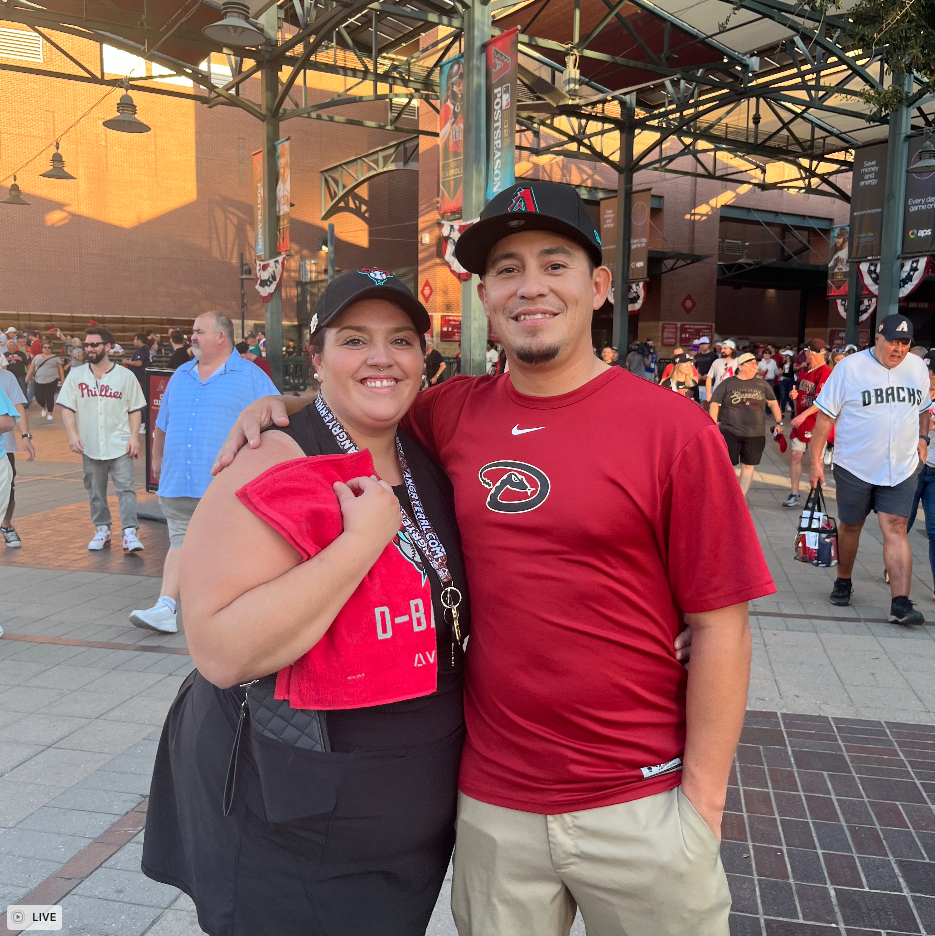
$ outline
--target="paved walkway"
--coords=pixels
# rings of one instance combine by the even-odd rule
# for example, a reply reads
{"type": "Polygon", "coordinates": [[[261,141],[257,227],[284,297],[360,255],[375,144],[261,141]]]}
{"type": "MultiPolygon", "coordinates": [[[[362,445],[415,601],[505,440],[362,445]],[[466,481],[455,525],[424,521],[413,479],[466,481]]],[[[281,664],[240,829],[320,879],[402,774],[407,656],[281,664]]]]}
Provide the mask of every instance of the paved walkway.
{"type": "MultiPolygon", "coordinates": [[[[852,607],[836,609],[827,602],[833,574],[792,560],[795,514],[778,506],[788,491],[785,464],[772,443],[751,488],[750,506],[780,593],[754,607],[754,668],[747,723],[729,793],[722,852],[734,895],[732,930],[738,936],[868,936],[872,933],[935,933],[935,625],[909,631],[884,623],[889,600],[882,578],[881,537],[870,523],[862,541],[852,607]]],[[[126,557],[118,550],[90,555],[85,548],[91,533],[78,459],[63,446],[61,428],[57,424],[34,427],[41,461],[20,464],[18,528],[24,540],[23,550],[0,552],[0,618],[7,635],[0,643],[0,910],[6,903],[62,903],[69,936],[197,936],[200,932],[189,898],[141,876],[139,864],[146,799],[155,749],[166,710],[191,665],[182,636],[152,636],[127,624],[129,611],[155,600],[167,537],[164,525],[144,522],[140,537],[147,547],[143,557],[126,557]]],[[[935,622],[926,538],[913,530],[916,564],[913,595],[925,615],[935,622]]],[[[430,936],[454,935],[445,886],[429,931],[430,936]]],[[[724,529],[704,532],[729,536],[732,518],[724,517],[724,529]]]]}

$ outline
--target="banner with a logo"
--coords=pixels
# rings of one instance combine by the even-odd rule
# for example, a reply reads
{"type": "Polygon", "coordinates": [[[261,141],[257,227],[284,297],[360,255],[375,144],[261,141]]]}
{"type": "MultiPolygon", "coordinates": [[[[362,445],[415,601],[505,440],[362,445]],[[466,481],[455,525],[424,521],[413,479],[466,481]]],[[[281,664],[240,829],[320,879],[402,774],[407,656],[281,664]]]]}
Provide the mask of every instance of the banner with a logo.
{"type": "Polygon", "coordinates": [[[443,216],[461,215],[463,201],[463,120],[462,111],[464,72],[463,56],[459,55],[439,65],[439,96],[441,104],[439,115],[439,187],[439,214],[443,216]]]}
{"type": "Polygon", "coordinates": [[[262,149],[253,153],[253,187],[255,239],[255,257],[260,258],[265,256],[264,229],[264,194],[262,149]]]}
{"type": "Polygon", "coordinates": [[[277,254],[283,254],[289,252],[290,242],[290,203],[291,183],[290,160],[290,139],[286,138],[276,142],[277,178],[276,202],[277,208],[277,254]]]}
{"type": "MultiPolygon", "coordinates": [[[[935,253],[935,193],[935,172],[920,175],[906,173],[906,201],[904,221],[904,234],[902,252],[904,256],[930,255],[935,253]]],[[[918,161],[924,137],[917,137],[909,140],[909,167],[918,161]]]]}
{"type": "MultiPolygon", "coordinates": [[[[898,298],[904,298],[916,290],[926,278],[931,260],[928,256],[901,260],[898,298]]],[[[878,295],[879,285],[880,264],[876,261],[859,263],[859,271],[865,292],[875,297],[878,295]]]]}
{"type": "Polygon", "coordinates": [[[149,408],[149,417],[147,421],[146,446],[145,456],[146,466],[146,489],[149,493],[158,491],[158,479],[153,472],[153,450],[156,421],[160,411],[165,391],[172,376],[175,372],[174,370],[147,368],[145,372],[146,386],[146,396],[149,408]]]}
{"type": "Polygon", "coordinates": [[[848,294],[848,286],[849,264],[848,258],[849,242],[849,228],[845,226],[838,226],[834,231],[829,251],[830,257],[828,266],[827,297],[842,297],[848,294]]]}
{"type": "Polygon", "coordinates": [[[648,279],[649,239],[651,204],[651,190],[646,190],[639,192],[634,192],[631,198],[630,257],[628,276],[628,282],[640,282],[648,279]]]}
{"type": "Polygon", "coordinates": [[[515,181],[514,166],[514,142],[515,132],[518,42],[518,28],[513,28],[488,41],[485,49],[486,63],[487,113],[487,176],[486,197],[488,201],[515,181]]]}
{"type": "Polygon", "coordinates": [[[283,272],[285,256],[281,255],[267,260],[256,260],[256,288],[260,295],[263,302],[268,304],[280,283],[283,272]]]}
{"type": "Polygon", "coordinates": [[[881,250],[887,157],[887,143],[856,149],[852,178],[850,225],[850,259],[865,260],[881,257],[881,250]]]}

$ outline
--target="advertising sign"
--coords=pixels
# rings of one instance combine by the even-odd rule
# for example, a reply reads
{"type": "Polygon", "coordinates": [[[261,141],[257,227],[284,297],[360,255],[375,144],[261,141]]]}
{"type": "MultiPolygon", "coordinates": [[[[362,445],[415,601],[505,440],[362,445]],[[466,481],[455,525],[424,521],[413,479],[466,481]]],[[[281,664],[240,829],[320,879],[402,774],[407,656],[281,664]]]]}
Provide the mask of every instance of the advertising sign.
{"type": "Polygon", "coordinates": [[[675,347],[678,343],[678,327],[677,323],[662,323],[662,346],[675,347]]]}
{"type": "MultiPolygon", "coordinates": [[[[935,192],[935,172],[922,175],[906,173],[906,201],[904,221],[904,232],[902,252],[905,257],[935,254],[935,192]]],[[[920,149],[924,140],[921,136],[909,140],[909,167],[918,161],[920,149]]]]}
{"type": "Polygon", "coordinates": [[[461,342],[461,314],[442,314],[440,317],[440,341],[461,342]]]}
{"type": "Polygon", "coordinates": [[[152,450],[154,439],[156,421],[159,414],[165,390],[174,372],[173,370],[147,368],[145,373],[147,384],[147,396],[149,403],[149,412],[146,439],[146,491],[155,493],[158,489],[158,481],[153,473],[152,458],[152,450]]]}
{"type": "Polygon", "coordinates": [[[459,55],[442,63],[439,69],[439,98],[442,103],[439,114],[439,126],[440,192],[439,213],[443,216],[461,215],[463,203],[463,129],[462,106],[464,73],[463,56],[459,55]]]}
{"type": "Polygon", "coordinates": [[[829,253],[830,257],[828,267],[827,297],[842,297],[847,295],[849,266],[848,259],[849,229],[846,225],[834,229],[829,253]]]}
{"type": "Polygon", "coordinates": [[[856,149],[852,179],[850,226],[850,258],[863,260],[880,257],[881,248],[887,155],[887,143],[856,149]]]}
{"type": "Polygon", "coordinates": [[[630,261],[629,266],[628,281],[633,282],[649,279],[648,268],[649,238],[651,203],[651,190],[640,192],[634,192],[631,197],[630,261]]]}
{"type": "MultiPolygon", "coordinates": [[[[638,282],[649,279],[648,268],[649,236],[651,204],[651,190],[633,193],[631,197],[631,222],[629,282],[638,282]]],[[[618,198],[613,197],[601,200],[599,210],[600,237],[603,253],[603,264],[614,271],[616,260],[617,211],[618,198]]]]}
{"type": "Polygon", "coordinates": [[[487,97],[488,139],[487,178],[486,197],[488,201],[501,191],[514,183],[514,154],[518,28],[513,28],[490,40],[485,47],[487,97]]]}
{"type": "Polygon", "coordinates": [[[264,213],[263,204],[263,168],[262,149],[253,153],[253,183],[254,193],[253,198],[254,202],[255,252],[257,258],[265,257],[264,231],[263,218],[264,213]]]}
{"type": "Polygon", "coordinates": [[[681,324],[679,328],[679,338],[678,345],[684,348],[689,348],[693,342],[700,340],[703,336],[713,340],[714,331],[714,327],[713,323],[693,323],[691,324],[681,324]]]}
{"type": "Polygon", "coordinates": [[[289,252],[290,242],[290,205],[291,183],[290,160],[290,140],[287,138],[276,142],[277,176],[277,254],[283,254],[289,252]]]}

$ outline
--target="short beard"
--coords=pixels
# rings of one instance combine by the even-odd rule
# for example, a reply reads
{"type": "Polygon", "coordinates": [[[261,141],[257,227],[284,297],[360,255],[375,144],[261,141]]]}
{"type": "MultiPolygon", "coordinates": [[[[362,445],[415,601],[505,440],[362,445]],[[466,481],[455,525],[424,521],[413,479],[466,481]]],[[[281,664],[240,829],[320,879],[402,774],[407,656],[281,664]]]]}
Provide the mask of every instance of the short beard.
{"type": "Polygon", "coordinates": [[[201,346],[192,344],[191,348],[192,350],[192,354],[194,358],[200,358],[202,351],[201,346]]]}
{"type": "Polygon", "coordinates": [[[106,356],[107,352],[103,350],[93,354],[88,352],[89,363],[93,364],[97,364],[101,363],[106,356]]]}
{"type": "Polygon", "coordinates": [[[514,353],[517,359],[521,362],[530,365],[538,365],[552,362],[559,354],[562,348],[558,343],[544,347],[532,347],[528,348],[524,347],[514,349],[514,353]]]}

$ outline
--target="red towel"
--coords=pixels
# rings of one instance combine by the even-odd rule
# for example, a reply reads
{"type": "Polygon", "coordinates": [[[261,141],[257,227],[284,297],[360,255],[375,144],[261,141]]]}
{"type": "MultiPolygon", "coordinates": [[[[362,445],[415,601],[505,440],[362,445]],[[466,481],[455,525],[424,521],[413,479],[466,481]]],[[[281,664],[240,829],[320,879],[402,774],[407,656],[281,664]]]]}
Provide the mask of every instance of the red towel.
{"type": "MultiPolygon", "coordinates": [[[[431,588],[422,559],[401,530],[383,552],[318,643],[301,658],[278,673],[275,698],[289,700],[292,708],[343,709],[380,705],[434,693],[437,683],[436,634],[432,609],[431,588]]],[[[237,491],[238,498],[249,509],[282,535],[308,560],[334,541],[343,532],[343,520],[333,483],[376,473],[368,450],[352,454],[300,458],[274,466],[237,491]]]]}

